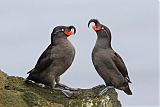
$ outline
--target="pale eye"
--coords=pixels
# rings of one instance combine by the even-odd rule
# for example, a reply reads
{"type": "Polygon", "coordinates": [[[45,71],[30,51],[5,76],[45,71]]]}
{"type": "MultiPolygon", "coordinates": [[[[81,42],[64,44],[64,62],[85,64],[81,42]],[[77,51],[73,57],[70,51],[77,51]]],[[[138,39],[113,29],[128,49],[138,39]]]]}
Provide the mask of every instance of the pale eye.
{"type": "Polygon", "coordinates": [[[104,27],[101,28],[104,29],[104,27]]]}
{"type": "Polygon", "coordinates": [[[64,31],[64,29],[61,30],[64,31]]]}
{"type": "Polygon", "coordinates": [[[71,29],[71,32],[74,32],[74,29],[71,29]]]}

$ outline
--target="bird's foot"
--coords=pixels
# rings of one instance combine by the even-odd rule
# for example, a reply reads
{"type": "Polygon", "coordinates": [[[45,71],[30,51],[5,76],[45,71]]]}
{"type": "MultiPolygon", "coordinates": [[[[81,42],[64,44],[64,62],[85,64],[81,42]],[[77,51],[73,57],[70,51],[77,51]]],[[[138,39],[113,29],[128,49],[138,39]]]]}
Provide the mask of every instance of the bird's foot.
{"type": "Polygon", "coordinates": [[[68,90],[62,90],[62,92],[66,97],[70,98],[73,94],[74,93],[68,90]]]}
{"type": "Polygon", "coordinates": [[[36,83],[39,85],[37,86],[43,87],[47,87],[45,85],[41,83],[36,83]]]}
{"type": "Polygon", "coordinates": [[[27,83],[36,83],[34,81],[27,79],[24,81],[27,83]]]}
{"type": "Polygon", "coordinates": [[[60,91],[68,98],[70,98],[73,94],[74,93],[69,90],[67,90],[60,88],[54,88],[52,89],[60,91]]]}
{"type": "Polygon", "coordinates": [[[106,88],[101,91],[100,92],[98,95],[99,96],[101,96],[105,94],[108,90],[108,89],[113,88],[115,87],[112,86],[107,86],[106,88]]]}
{"type": "Polygon", "coordinates": [[[44,87],[48,87],[46,85],[41,83],[37,83],[31,80],[28,80],[27,78],[26,83],[30,84],[34,84],[35,85],[43,88],[44,87]]]}
{"type": "Polygon", "coordinates": [[[76,91],[79,89],[77,88],[72,88],[60,83],[58,83],[58,85],[57,83],[55,87],[57,87],[65,90],[76,91]]]}

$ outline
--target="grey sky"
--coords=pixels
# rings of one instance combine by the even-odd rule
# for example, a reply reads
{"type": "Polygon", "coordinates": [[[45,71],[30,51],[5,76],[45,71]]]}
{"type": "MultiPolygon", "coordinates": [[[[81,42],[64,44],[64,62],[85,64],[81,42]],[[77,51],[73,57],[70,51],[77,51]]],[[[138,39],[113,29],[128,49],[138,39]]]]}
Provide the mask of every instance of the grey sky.
{"type": "Polygon", "coordinates": [[[13,1],[9,0],[1,1],[0,6],[0,69],[1,69],[10,75],[22,76],[25,77],[27,76],[26,72],[33,68],[37,61],[40,55],[46,48],[50,42],[50,35],[54,27],[58,25],[74,25],[77,29],[77,34],[69,38],[71,42],[72,42],[76,49],[76,56],[74,62],[65,74],[63,74],[61,78],[61,82],[73,87],[87,88],[95,86],[104,83],[95,70],[91,61],[91,53],[95,43],[96,38],[96,34],[92,29],[88,29],[87,26],[89,19],[93,18],[97,18],[104,24],[109,27],[112,33],[112,45],[115,50],[121,55],[125,62],[128,68],[129,74],[134,84],[131,84],[131,88],[133,92],[133,96],[127,96],[123,91],[118,91],[119,95],[119,100],[121,101],[122,105],[130,107],[135,106],[146,106],[144,105],[153,106],[158,106],[158,34],[158,1],[154,0],[92,0],[65,0],[67,1],[61,0],[56,1],[52,0],[15,0],[13,1]]]}

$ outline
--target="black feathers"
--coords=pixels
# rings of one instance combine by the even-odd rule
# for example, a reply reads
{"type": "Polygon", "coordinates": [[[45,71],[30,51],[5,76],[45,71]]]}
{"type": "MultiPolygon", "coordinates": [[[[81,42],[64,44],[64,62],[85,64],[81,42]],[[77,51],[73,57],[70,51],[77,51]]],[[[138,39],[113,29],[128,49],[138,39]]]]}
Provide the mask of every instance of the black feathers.
{"type": "Polygon", "coordinates": [[[118,89],[123,90],[126,94],[131,95],[132,95],[132,93],[129,87],[129,84],[127,83],[131,83],[130,79],[129,78],[127,69],[121,57],[112,49],[111,44],[111,34],[110,29],[100,23],[99,21],[95,19],[91,19],[89,22],[89,24],[93,22],[95,23],[95,27],[94,25],[93,28],[97,34],[97,40],[94,48],[92,52],[92,60],[96,70],[97,70],[98,74],[102,77],[105,82],[107,86],[112,86],[118,89]]]}
{"type": "MultiPolygon", "coordinates": [[[[74,48],[70,42],[67,38],[67,37],[71,35],[65,35],[64,31],[65,32],[71,32],[71,29],[74,27],[72,26],[67,27],[65,26],[59,26],[55,27],[51,35],[51,43],[47,48],[41,55],[37,62],[37,63],[34,68],[30,71],[29,72],[28,71],[29,75],[27,78],[28,80],[32,80],[39,83],[42,83],[49,86],[53,88],[55,87],[55,84],[60,84],[58,83],[59,81],[60,75],[62,74],[69,68],[73,61],[75,55],[75,51],[74,48]]],[[[71,34],[73,33],[68,33],[71,34]]]]}

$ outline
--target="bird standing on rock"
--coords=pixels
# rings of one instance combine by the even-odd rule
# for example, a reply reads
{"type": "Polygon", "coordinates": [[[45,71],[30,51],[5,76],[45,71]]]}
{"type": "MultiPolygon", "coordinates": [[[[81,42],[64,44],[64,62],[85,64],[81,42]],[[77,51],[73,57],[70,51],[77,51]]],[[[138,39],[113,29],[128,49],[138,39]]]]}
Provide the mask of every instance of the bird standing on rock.
{"type": "Polygon", "coordinates": [[[51,35],[51,43],[47,48],[41,55],[37,62],[37,63],[34,68],[30,71],[28,72],[29,76],[28,75],[27,80],[31,80],[37,82],[37,83],[41,83],[45,85],[52,87],[50,88],[55,88],[56,83],[57,84],[59,85],[60,77],[71,65],[74,59],[75,54],[75,50],[73,46],[69,40],[66,38],[69,37],[71,35],[76,33],[76,28],[73,26],[59,26],[55,27],[51,35]]]}
{"type": "Polygon", "coordinates": [[[107,87],[103,90],[101,91],[99,95],[103,95],[109,88],[116,88],[120,90],[123,90],[126,94],[131,95],[132,95],[132,93],[129,87],[129,83],[131,83],[130,78],[129,78],[127,69],[122,59],[119,54],[115,52],[112,48],[111,43],[111,34],[110,29],[100,23],[97,19],[91,19],[88,23],[88,28],[90,24],[90,23],[94,22],[95,24],[96,25],[92,26],[93,30],[96,32],[97,36],[97,38],[96,43],[92,52],[92,61],[96,70],[98,73],[102,78],[104,80],[107,87]]]}

